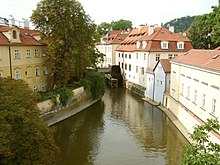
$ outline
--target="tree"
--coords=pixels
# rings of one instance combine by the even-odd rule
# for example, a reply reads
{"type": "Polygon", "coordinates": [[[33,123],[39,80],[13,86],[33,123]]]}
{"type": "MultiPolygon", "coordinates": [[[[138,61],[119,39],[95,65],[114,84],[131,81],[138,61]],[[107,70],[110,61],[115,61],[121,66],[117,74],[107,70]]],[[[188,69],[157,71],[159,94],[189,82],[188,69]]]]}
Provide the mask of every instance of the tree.
{"type": "Polygon", "coordinates": [[[112,27],[110,26],[112,25],[106,22],[102,22],[101,24],[97,26],[97,32],[101,35],[99,36],[104,36],[105,35],[110,31],[112,27]]]}
{"type": "Polygon", "coordinates": [[[211,142],[209,139],[210,136],[207,134],[212,131],[217,132],[220,130],[220,124],[219,124],[217,119],[208,119],[208,121],[203,125],[194,127],[194,131],[192,135],[191,136],[192,140],[196,143],[186,146],[186,151],[183,158],[182,164],[185,165],[219,165],[220,163],[220,144],[211,142]]]}
{"type": "Polygon", "coordinates": [[[175,33],[181,32],[185,32],[190,26],[193,21],[194,21],[195,17],[196,16],[185,16],[187,17],[176,18],[170,21],[165,23],[163,26],[164,27],[168,29],[169,29],[169,26],[174,26],[174,29],[175,33]]]}
{"type": "Polygon", "coordinates": [[[91,63],[88,51],[93,50],[95,46],[94,34],[96,27],[95,25],[88,15],[86,15],[84,9],[78,1],[74,0],[42,0],[37,4],[37,8],[33,12],[31,19],[34,24],[44,35],[48,44],[47,53],[49,59],[47,63],[50,69],[49,82],[49,86],[52,90],[54,86],[61,87],[67,85],[69,80],[74,76],[80,79],[86,71],[86,68],[90,66],[91,63]]]}
{"type": "Polygon", "coordinates": [[[40,164],[49,165],[54,164],[58,160],[59,156],[59,152],[58,148],[55,143],[53,136],[54,130],[46,125],[39,117],[39,110],[36,103],[37,94],[31,91],[26,83],[22,80],[11,80],[7,78],[0,80],[0,164],[5,165],[17,165],[21,164],[28,165],[42,165],[40,164]]]}
{"type": "Polygon", "coordinates": [[[220,46],[220,41],[219,37],[220,33],[220,6],[214,6],[212,12],[208,14],[201,15],[196,17],[194,22],[192,23],[190,28],[189,31],[189,38],[194,48],[201,49],[213,49],[219,46],[220,46]]]}
{"type": "Polygon", "coordinates": [[[111,22],[112,30],[125,30],[132,29],[132,22],[128,20],[119,19],[121,20],[114,22],[116,21],[113,21],[111,22]]]}

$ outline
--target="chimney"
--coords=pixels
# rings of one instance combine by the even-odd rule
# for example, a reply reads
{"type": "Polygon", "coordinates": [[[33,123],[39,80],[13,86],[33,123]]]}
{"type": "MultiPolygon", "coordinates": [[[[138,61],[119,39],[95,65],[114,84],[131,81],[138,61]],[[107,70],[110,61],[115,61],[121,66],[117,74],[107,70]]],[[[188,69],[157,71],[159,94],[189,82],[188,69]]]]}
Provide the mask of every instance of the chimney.
{"type": "Polygon", "coordinates": [[[149,36],[154,33],[154,26],[152,25],[151,24],[148,28],[148,34],[149,36]]]}
{"type": "Polygon", "coordinates": [[[174,26],[170,26],[169,28],[169,32],[170,30],[173,34],[174,32],[174,26]]]}
{"type": "Polygon", "coordinates": [[[141,29],[146,25],[141,24],[140,26],[139,24],[139,31],[140,33],[141,29]]]}

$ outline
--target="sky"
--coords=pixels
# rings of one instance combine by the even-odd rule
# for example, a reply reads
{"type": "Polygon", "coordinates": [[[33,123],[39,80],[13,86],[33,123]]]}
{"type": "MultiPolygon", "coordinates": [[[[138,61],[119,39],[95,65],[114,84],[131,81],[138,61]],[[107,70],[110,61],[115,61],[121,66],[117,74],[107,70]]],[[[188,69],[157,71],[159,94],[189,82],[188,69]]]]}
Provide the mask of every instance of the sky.
{"type": "MultiPolygon", "coordinates": [[[[218,0],[132,0],[78,0],[82,5],[87,14],[90,15],[91,19],[97,24],[104,22],[108,22],[117,21],[121,19],[128,20],[132,21],[133,27],[137,27],[141,24],[145,24],[149,25],[156,24],[160,25],[162,22],[165,23],[175,18],[178,18],[186,16],[191,16],[203,14],[208,13],[212,11],[211,6],[218,6],[218,0]]],[[[10,18],[11,14],[15,19],[20,21],[24,18],[28,19],[31,15],[37,4],[41,0],[0,0],[0,17],[6,18],[10,18]]]]}

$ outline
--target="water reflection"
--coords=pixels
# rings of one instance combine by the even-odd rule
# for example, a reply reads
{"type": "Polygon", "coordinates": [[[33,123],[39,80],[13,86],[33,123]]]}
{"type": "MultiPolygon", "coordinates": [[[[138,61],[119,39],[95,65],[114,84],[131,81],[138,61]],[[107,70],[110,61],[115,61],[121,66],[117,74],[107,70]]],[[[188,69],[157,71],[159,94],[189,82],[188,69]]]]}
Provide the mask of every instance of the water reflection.
{"type": "Polygon", "coordinates": [[[187,142],[162,112],[155,107],[141,100],[139,97],[124,89],[109,89],[106,92],[101,101],[75,116],[57,124],[57,133],[56,138],[58,143],[61,147],[62,153],[62,160],[61,165],[69,165],[73,164],[80,165],[88,164],[107,165],[120,165],[124,164],[129,165],[138,164],[161,165],[165,164],[172,165],[180,164],[184,147],[182,146],[187,142]]]}

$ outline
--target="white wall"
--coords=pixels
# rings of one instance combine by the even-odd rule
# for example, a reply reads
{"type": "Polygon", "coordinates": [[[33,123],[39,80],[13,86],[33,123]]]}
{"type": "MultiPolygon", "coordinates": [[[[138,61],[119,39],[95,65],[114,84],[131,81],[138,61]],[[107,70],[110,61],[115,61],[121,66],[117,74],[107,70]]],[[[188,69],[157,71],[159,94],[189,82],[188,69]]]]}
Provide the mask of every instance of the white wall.
{"type": "Polygon", "coordinates": [[[157,67],[155,69],[155,84],[154,89],[155,87],[154,96],[154,100],[159,103],[163,103],[163,96],[165,89],[165,83],[166,75],[162,67],[161,63],[158,63],[157,67]]]}
{"type": "Polygon", "coordinates": [[[154,94],[154,74],[148,73],[147,72],[146,81],[147,81],[146,84],[145,97],[146,97],[152,100],[155,98],[153,98],[154,94]]]}

